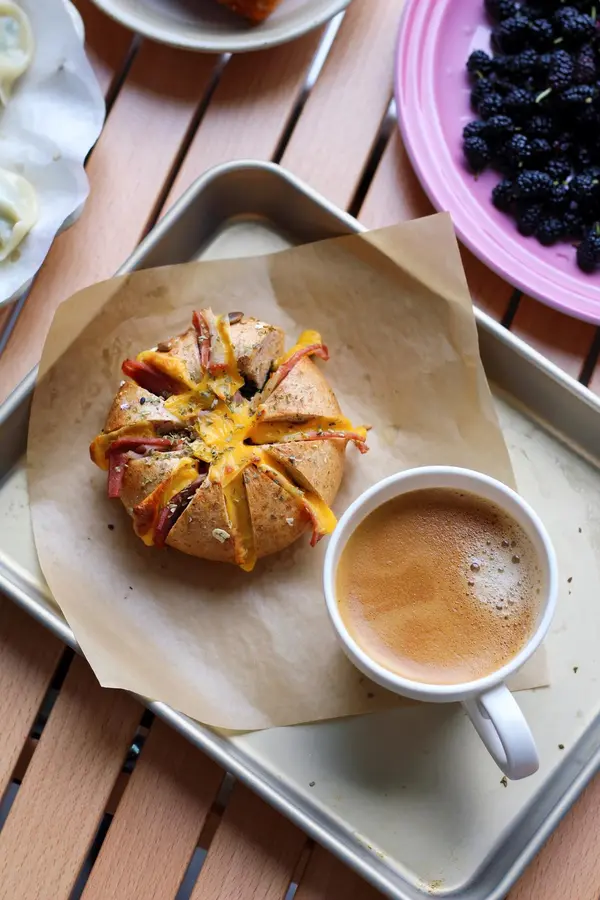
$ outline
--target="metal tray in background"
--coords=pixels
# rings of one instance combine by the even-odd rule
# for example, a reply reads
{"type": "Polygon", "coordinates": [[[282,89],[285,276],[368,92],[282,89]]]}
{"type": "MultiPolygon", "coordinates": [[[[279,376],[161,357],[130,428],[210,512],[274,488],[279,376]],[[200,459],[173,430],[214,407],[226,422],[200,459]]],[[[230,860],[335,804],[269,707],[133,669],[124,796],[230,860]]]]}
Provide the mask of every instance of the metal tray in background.
{"type": "MultiPolygon", "coordinates": [[[[518,695],[536,736],[542,760],[540,772],[525,781],[505,784],[459,706],[422,704],[384,713],[234,736],[218,734],[158,702],[148,706],[384,892],[397,900],[418,900],[432,894],[463,900],[500,900],[597,769],[600,762],[600,697],[596,688],[600,671],[600,606],[598,602],[598,548],[600,544],[600,403],[587,391],[486,316],[477,311],[482,357],[490,379],[521,491],[540,512],[556,542],[561,574],[561,593],[556,619],[547,643],[553,686],[518,695]]],[[[198,180],[135,251],[120,272],[196,259],[248,255],[362,230],[358,222],[337,210],[284,171],[270,164],[243,162],[220,167],[198,180]]],[[[32,538],[23,458],[30,400],[35,378],[33,371],[0,409],[0,588],[71,646],[77,646],[71,632],[52,600],[39,569],[32,538]]]]}

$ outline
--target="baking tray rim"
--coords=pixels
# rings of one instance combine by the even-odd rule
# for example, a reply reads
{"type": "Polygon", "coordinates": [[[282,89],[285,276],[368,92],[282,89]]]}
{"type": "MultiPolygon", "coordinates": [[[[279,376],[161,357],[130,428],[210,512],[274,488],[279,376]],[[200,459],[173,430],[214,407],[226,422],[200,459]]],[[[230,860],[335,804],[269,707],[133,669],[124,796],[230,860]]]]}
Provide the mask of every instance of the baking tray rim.
{"type": "MultiPolygon", "coordinates": [[[[336,835],[334,829],[319,820],[319,807],[299,806],[271,777],[256,758],[242,759],[243,751],[216,732],[161,702],[133,694],[139,701],[298,826],[379,890],[396,900],[409,900],[433,895],[459,899],[455,889],[449,892],[412,885],[359,841],[353,847],[336,835]]],[[[183,212],[213,183],[232,175],[259,173],[281,180],[327,212],[351,233],[361,233],[369,230],[354,218],[328,201],[294,175],[275,163],[243,159],[213,167],[196,179],[140,243],[115,274],[124,275],[134,271],[153,247],[167,234],[183,212]]],[[[533,832],[502,877],[485,896],[485,900],[503,900],[520,875],[600,768],[600,747],[572,780],[541,825],[533,832]]],[[[600,399],[545,357],[499,324],[483,311],[474,307],[478,326],[600,415],[600,399]]],[[[80,655],[81,650],[72,631],[58,608],[43,605],[22,585],[6,576],[0,563],[0,589],[30,615],[80,655]]],[[[0,432],[7,421],[29,406],[39,367],[34,367],[0,406],[0,432]]],[[[476,898],[477,878],[485,872],[485,862],[460,889],[462,897],[476,898]]]]}

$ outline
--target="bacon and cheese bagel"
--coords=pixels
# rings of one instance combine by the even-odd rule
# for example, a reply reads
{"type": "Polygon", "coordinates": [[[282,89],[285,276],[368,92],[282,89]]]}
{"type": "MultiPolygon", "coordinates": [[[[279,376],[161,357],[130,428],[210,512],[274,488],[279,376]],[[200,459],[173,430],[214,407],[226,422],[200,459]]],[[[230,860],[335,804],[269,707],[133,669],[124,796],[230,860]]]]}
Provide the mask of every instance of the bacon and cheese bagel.
{"type": "Polygon", "coordinates": [[[348,441],[366,453],[366,427],[355,428],[342,414],[334,393],[312,357],[329,358],[319,334],[310,330],[286,353],[281,329],[237,312],[219,316],[206,309],[194,313],[191,329],[123,363],[123,372],[130,379],[121,383],[103,429],[90,446],[91,459],[108,473],[108,497],[119,498],[132,518],[136,533],[148,546],[168,546],[197,557],[233,563],[250,572],[258,558],[281,551],[310,527],[313,545],[337,524],[330,506],[340,486],[348,441]]]}

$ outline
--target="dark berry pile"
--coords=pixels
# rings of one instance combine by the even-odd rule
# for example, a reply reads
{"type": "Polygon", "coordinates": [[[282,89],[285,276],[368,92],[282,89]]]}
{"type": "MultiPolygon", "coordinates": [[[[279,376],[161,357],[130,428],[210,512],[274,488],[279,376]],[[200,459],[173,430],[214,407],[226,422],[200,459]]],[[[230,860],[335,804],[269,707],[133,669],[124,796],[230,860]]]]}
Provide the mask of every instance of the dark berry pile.
{"type": "Polygon", "coordinates": [[[600,267],[600,26],[592,0],[573,0],[567,5],[559,0],[483,0],[492,22],[492,56],[481,50],[473,51],[466,64],[472,86],[470,103],[479,116],[463,130],[463,150],[468,165],[475,174],[490,166],[503,176],[492,192],[492,201],[498,209],[514,217],[521,235],[534,236],[545,246],[568,240],[577,246],[577,263],[584,272],[593,272],[600,267]]]}

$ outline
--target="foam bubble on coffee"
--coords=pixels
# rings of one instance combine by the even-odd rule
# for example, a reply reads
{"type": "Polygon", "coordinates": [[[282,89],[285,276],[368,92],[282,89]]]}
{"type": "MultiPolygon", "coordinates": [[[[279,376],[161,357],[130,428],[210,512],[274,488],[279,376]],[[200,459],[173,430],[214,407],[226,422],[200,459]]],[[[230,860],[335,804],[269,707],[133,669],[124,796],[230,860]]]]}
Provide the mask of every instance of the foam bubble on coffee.
{"type": "Polygon", "coordinates": [[[535,629],[540,603],[540,572],[534,547],[522,528],[495,504],[469,493],[446,489],[412,491],[382,505],[367,517],[350,538],[341,559],[337,579],[339,611],[351,635],[368,654],[385,667],[416,681],[453,684],[475,680],[500,668],[518,653],[535,629]]]}

